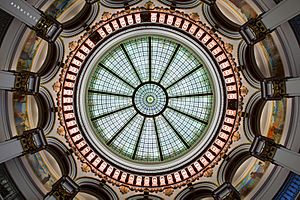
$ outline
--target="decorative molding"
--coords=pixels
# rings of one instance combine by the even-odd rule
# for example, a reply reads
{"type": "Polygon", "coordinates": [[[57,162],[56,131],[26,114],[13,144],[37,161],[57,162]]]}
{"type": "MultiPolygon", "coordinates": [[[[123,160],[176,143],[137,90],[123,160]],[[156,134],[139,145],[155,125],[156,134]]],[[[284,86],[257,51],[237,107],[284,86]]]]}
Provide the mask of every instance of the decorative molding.
{"type": "Polygon", "coordinates": [[[63,42],[61,38],[57,38],[54,43],[48,43],[47,55],[45,60],[44,60],[43,64],[39,70],[38,73],[41,77],[41,83],[43,84],[48,82],[53,79],[63,65],[64,50],[65,51],[63,42]]]}
{"type": "Polygon", "coordinates": [[[100,5],[94,1],[86,1],[86,3],[83,7],[74,17],[67,21],[62,24],[63,30],[61,34],[62,37],[71,37],[79,34],[89,28],[93,22],[94,22],[98,15],[100,9],[100,5]]]}
{"type": "Polygon", "coordinates": [[[226,182],[220,186],[215,190],[213,194],[214,198],[214,199],[219,200],[241,200],[239,192],[233,187],[231,183],[226,182]]]}
{"type": "Polygon", "coordinates": [[[203,199],[207,197],[212,197],[213,192],[217,187],[218,186],[211,182],[200,182],[193,185],[191,184],[187,187],[181,191],[179,193],[174,199],[177,200],[189,200],[195,198],[193,197],[198,197],[199,199],[203,199]]]}
{"type": "Polygon", "coordinates": [[[48,145],[46,149],[52,156],[56,161],[60,168],[62,175],[66,175],[73,179],[77,176],[77,163],[72,153],[68,147],[62,143],[59,139],[52,137],[47,137],[47,139],[48,145]]]}
{"type": "Polygon", "coordinates": [[[222,184],[226,182],[232,182],[235,175],[238,169],[247,159],[251,158],[251,156],[249,152],[250,145],[248,144],[242,144],[233,149],[228,153],[224,159],[225,160],[221,163],[217,172],[217,179],[219,184],[222,184]]]}
{"type": "Polygon", "coordinates": [[[77,179],[76,180],[77,185],[78,184],[80,188],[80,192],[86,193],[91,195],[99,199],[120,200],[114,189],[105,184],[105,181],[102,180],[102,181],[92,178],[86,177],[81,177],[77,179]]]}
{"type": "Polygon", "coordinates": [[[162,3],[168,6],[176,8],[184,9],[188,9],[193,8],[199,5],[200,5],[201,2],[210,3],[211,3],[211,0],[158,0],[162,3]]]}
{"type": "Polygon", "coordinates": [[[82,163],[81,167],[82,171],[87,173],[91,171],[91,169],[89,165],[85,163],[82,163]]]}
{"type": "Polygon", "coordinates": [[[41,86],[37,95],[34,95],[35,100],[37,104],[38,110],[43,112],[38,112],[38,122],[37,126],[43,129],[44,134],[46,135],[51,132],[55,123],[56,116],[55,109],[55,101],[49,91],[43,86],[41,86]],[[45,113],[48,113],[48,115],[45,115],[45,113]]]}
{"type": "Polygon", "coordinates": [[[109,8],[113,8],[116,9],[121,8],[125,8],[123,7],[128,8],[130,6],[132,6],[142,1],[140,0],[100,0],[100,4],[109,8]]]}
{"type": "Polygon", "coordinates": [[[205,18],[208,22],[214,29],[214,30],[227,37],[234,39],[239,39],[242,37],[239,33],[240,25],[234,22],[226,16],[215,2],[210,2],[212,3],[206,3],[202,6],[203,14],[205,18]]]}

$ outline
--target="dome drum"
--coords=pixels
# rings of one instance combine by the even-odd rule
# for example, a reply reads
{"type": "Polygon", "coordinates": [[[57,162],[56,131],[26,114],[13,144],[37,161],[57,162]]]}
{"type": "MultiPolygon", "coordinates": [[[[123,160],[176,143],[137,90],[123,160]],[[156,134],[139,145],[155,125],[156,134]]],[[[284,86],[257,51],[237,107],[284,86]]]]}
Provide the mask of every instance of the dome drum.
{"type": "MultiPolygon", "coordinates": [[[[78,41],[78,45],[70,54],[63,70],[61,82],[63,86],[59,94],[59,104],[62,109],[60,118],[67,130],[67,139],[77,155],[82,161],[88,163],[93,171],[101,177],[109,177],[107,181],[114,182],[118,185],[124,184],[136,188],[151,188],[155,190],[167,186],[178,187],[196,179],[203,175],[204,171],[214,166],[229,147],[231,140],[231,134],[236,131],[239,120],[238,114],[240,107],[239,91],[240,84],[238,75],[235,69],[235,65],[230,54],[226,52],[222,41],[200,22],[196,22],[181,13],[157,10],[150,10],[139,8],[131,10],[130,13],[123,12],[113,16],[109,20],[98,23],[78,41]],[[84,75],[92,72],[89,66],[95,65],[104,52],[111,50],[114,46],[138,35],[142,36],[149,35],[174,38],[180,43],[189,44],[189,48],[201,57],[206,65],[212,77],[213,85],[216,97],[215,108],[220,115],[213,118],[211,124],[221,124],[215,127],[209,126],[211,133],[204,141],[211,141],[205,146],[192,148],[187,154],[193,155],[191,159],[185,160],[176,159],[172,165],[166,163],[150,165],[140,164],[118,158],[110,151],[102,150],[106,148],[100,144],[92,134],[85,135],[91,132],[95,129],[90,126],[82,116],[78,117],[76,106],[84,116],[88,116],[85,106],[82,106],[85,98],[82,92],[87,90],[77,84],[86,85],[89,79],[84,75]],[[160,31],[156,31],[156,26],[161,26],[160,31]],[[202,153],[194,154],[200,148],[202,153]],[[77,96],[74,102],[73,96],[77,96]]],[[[138,112],[150,117],[160,114],[166,108],[168,95],[160,85],[149,82],[137,88],[133,100],[138,112]],[[157,112],[151,113],[142,109],[154,103],[161,105],[157,112]],[[141,97],[144,105],[138,105],[137,100],[147,87],[154,88],[154,92],[146,92],[145,96],[141,97]]]]}

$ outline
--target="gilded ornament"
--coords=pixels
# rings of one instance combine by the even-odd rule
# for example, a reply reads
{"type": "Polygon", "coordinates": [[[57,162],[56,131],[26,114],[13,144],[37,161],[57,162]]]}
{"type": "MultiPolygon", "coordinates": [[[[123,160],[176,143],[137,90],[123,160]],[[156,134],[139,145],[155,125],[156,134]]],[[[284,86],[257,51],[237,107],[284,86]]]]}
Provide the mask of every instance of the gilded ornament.
{"type": "Polygon", "coordinates": [[[104,21],[111,19],[112,15],[112,13],[108,12],[104,12],[102,15],[101,19],[104,21]]]}
{"type": "Polygon", "coordinates": [[[166,196],[170,196],[174,193],[174,189],[172,188],[166,188],[165,190],[164,188],[164,193],[166,196]]]}
{"type": "Polygon", "coordinates": [[[233,45],[229,43],[225,43],[225,45],[224,46],[226,51],[231,54],[233,51],[233,45]]]}
{"type": "Polygon", "coordinates": [[[211,177],[213,174],[213,170],[214,169],[210,168],[206,170],[203,174],[204,177],[211,177]]]}
{"type": "Polygon", "coordinates": [[[151,10],[155,8],[155,6],[153,2],[152,1],[148,1],[145,5],[145,7],[146,9],[151,10]]]}
{"type": "Polygon", "coordinates": [[[198,13],[191,13],[190,16],[191,19],[197,22],[200,21],[200,17],[198,13]]]}
{"type": "Polygon", "coordinates": [[[65,130],[63,126],[59,126],[57,129],[57,133],[62,136],[66,135],[65,134],[65,130]]]}
{"type": "Polygon", "coordinates": [[[243,86],[240,88],[241,96],[244,97],[248,94],[249,90],[248,91],[247,87],[243,86]]]}
{"type": "Polygon", "coordinates": [[[121,186],[120,187],[120,192],[123,194],[125,194],[129,192],[129,187],[123,185],[121,186]]]}
{"type": "Polygon", "coordinates": [[[74,41],[73,41],[69,43],[69,49],[70,51],[74,51],[78,46],[78,42],[74,41]]]}
{"type": "Polygon", "coordinates": [[[234,142],[240,140],[240,133],[237,131],[236,133],[235,131],[232,137],[232,139],[234,142]]]}
{"type": "Polygon", "coordinates": [[[58,81],[56,81],[53,85],[52,87],[55,92],[58,93],[60,91],[61,83],[58,81]]]}
{"type": "Polygon", "coordinates": [[[91,171],[90,165],[89,167],[86,163],[82,163],[81,167],[82,171],[87,173],[91,171]]]}

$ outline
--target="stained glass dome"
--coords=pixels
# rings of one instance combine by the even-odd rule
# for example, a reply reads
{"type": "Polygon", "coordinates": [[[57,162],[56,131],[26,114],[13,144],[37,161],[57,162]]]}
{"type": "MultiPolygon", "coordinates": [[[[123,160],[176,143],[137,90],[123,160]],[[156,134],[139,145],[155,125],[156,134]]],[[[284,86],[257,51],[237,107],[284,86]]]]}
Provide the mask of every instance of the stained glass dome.
{"type": "Polygon", "coordinates": [[[160,162],[177,158],[195,146],[205,134],[213,113],[214,101],[214,88],[209,71],[203,61],[185,45],[173,40],[159,36],[146,35],[141,37],[132,38],[115,45],[100,58],[94,70],[90,75],[87,94],[88,116],[95,131],[96,138],[106,145],[110,150],[126,159],[142,162],[160,162]]]}

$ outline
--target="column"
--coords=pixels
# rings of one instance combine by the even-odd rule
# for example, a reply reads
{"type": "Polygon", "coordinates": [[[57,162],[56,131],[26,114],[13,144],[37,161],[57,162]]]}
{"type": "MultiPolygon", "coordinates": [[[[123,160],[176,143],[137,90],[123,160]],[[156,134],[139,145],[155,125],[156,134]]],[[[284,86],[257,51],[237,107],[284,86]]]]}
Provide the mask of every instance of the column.
{"type": "Polygon", "coordinates": [[[45,148],[47,144],[44,134],[42,129],[36,128],[37,129],[27,130],[29,131],[24,131],[22,135],[18,136],[6,141],[0,143],[0,164],[14,158],[30,153],[32,154],[37,152],[45,148]]]}
{"type": "Polygon", "coordinates": [[[79,191],[79,186],[68,176],[62,176],[57,182],[53,184],[52,189],[44,198],[44,200],[54,200],[61,199],[68,200],[72,200],[76,195],[79,191]]]}
{"type": "Polygon", "coordinates": [[[215,200],[240,200],[240,195],[238,191],[233,187],[231,183],[227,182],[225,182],[220,186],[213,192],[213,196],[215,200]]]}
{"type": "Polygon", "coordinates": [[[62,30],[62,25],[57,21],[53,18],[44,14],[43,12],[37,9],[30,4],[24,0],[0,0],[0,8],[2,9],[19,20],[24,23],[30,28],[36,31],[37,35],[38,36],[44,39],[49,42],[54,42],[61,32],[62,30]]]}
{"type": "Polygon", "coordinates": [[[286,22],[290,19],[300,14],[300,11],[299,0],[285,0],[280,3],[270,10],[262,14],[258,17],[255,19],[251,19],[243,25],[241,26],[240,33],[248,45],[253,45],[258,42],[264,39],[266,35],[280,25],[286,22]]]}
{"type": "Polygon", "coordinates": [[[288,169],[299,175],[300,175],[300,154],[296,152],[294,152],[281,145],[275,143],[272,139],[262,136],[256,136],[254,140],[250,149],[250,154],[259,159],[263,161],[268,161],[280,166],[288,169]]]}
{"type": "Polygon", "coordinates": [[[266,100],[279,100],[284,97],[293,97],[300,96],[300,79],[298,76],[297,78],[293,78],[275,79],[266,79],[261,82],[261,86],[262,90],[261,89],[262,94],[262,98],[266,100]]]}
{"type": "Polygon", "coordinates": [[[25,71],[18,72],[14,71],[0,71],[0,89],[10,91],[15,91],[23,93],[29,95],[33,94],[37,94],[39,91],[40,82],[40,78],[37,73],[36,73],[25,71]]]}

